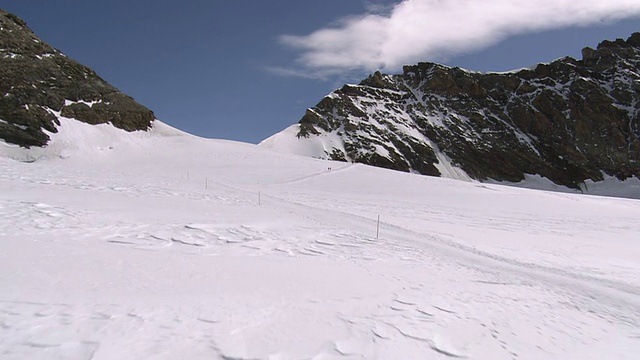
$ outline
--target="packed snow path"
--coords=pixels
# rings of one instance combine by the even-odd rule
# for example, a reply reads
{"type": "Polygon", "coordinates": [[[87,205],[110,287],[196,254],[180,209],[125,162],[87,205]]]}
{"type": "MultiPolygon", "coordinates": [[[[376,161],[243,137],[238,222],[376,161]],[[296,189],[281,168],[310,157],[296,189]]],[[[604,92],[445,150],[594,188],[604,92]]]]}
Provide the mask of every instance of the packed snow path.
{"type": "Polygon", "coordinates": [[[562,194],[422,177],[356,165],[350,166],[266,152],[250,145],[180,136],[157,137],[97,150],[88,157],[85,151],[28,163],[0,158],[0,359],[448,359],[636,359],[640,349],[640,201],[562,194]],[[378,214],[381,218],[379,238],[376,232],[378,214]]]}

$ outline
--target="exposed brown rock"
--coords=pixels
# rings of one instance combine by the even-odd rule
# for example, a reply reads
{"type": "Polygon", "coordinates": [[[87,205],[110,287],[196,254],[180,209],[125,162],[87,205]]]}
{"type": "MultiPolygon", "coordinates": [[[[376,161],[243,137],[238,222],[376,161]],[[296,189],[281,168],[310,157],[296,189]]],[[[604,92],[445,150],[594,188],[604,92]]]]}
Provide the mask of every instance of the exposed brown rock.
{"type": "Polygon", "coordinates": [[[49,138],[43,130],[57,133],[57,119],[55,113],[91,124],[110,123],[117,127],[128,131],[147,130],[155,118],[153,112],[138,103],[103,80],[92,70],[69,58],[41,40],[28,28],[25,22],[13,14],[0,10],[0,120],[0,139],[26,147],[47,145],[49,138]]]}
{"type": "Polygon", "coordinates": [[[357,86],[345,86],[324,99],[303,118],[300,136],[313,136],[315,127],[327,132],[336,131],[344,141],[346,153],[334,148],[327,156],[332,159],[358,162],[405,171],[414,171],[429,175],[438,175],[436,151],[440,151],[471,176],[480,180],[491,179],[517,182],[523,179],[525,174],[540,174],[561,185],[577,188],[587,179],[602,180],[603,172],[621,179],[640,175],[640,33],[635,33],[626,40],[604,41],[595,49],[585,47],[582,60],[566,58],[547,64],[540,64],[533,69],[509,73],[477,73],[430,63],[405,66],[400,75],[385,75],[377,72],[357,86]],[[382,153],[375,149],[385,148],[382,153]]]}

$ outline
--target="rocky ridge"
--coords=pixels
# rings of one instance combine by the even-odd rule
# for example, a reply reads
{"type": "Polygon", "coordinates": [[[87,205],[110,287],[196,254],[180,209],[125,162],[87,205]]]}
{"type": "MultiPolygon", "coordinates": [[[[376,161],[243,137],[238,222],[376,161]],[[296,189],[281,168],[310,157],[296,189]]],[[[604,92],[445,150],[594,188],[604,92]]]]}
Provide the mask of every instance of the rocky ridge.
{"type": "Polygon", "coordinates": [[[49,138],[46,132],[55,133],[60,124],[58,120],[60,116],[71,118],[90,124],[110,123],[115,127],[129,131],[149,129],[155,117],[152,111],[141,105],[99,77],[93,70],[74,61],[38,38],[22,19],[4,10],[0,10],[0,140],[26,147],[47,145],[49,138]]]}
{"type": "Polygon", "coordinates": [[[586,180],[601,181],[605,174],[622,179],[640,176],[640,33],[635,33],[626,40],[604,41],[595,48],[583,48],[581,61],[568,57],[532,68],[505,73],[482,73],[430,63],[405,66],[402,74],[388,75],[377,72],[357,85],[346,85],[325,97],[314,107],[307,110],[297,127],[297,138],[322,142],[324,138],[339,139],[324,145],[323,158],[367,164],[386,168],[440,177],[448,169],[461,169],[472,179],[518,182],[524,179],[526,174],[538,174],[560,185],[578,189],[586,180]]]}

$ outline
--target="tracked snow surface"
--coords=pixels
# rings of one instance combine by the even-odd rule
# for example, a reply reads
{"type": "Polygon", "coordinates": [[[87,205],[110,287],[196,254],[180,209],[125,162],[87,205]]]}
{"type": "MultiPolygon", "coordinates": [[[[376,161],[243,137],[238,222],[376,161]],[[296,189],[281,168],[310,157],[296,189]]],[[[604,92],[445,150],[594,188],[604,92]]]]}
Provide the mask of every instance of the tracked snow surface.
{"type": "Polygon", "coordinates": [[[393,359],[639,359],[640,336],[640,201],[540,191],[422,176],[359,165],[319,160],[272,152],[253,145],[192,137],[156,121],[152,131],[128,133],[106,125],[91,126],[63,118],[48,148],[27,150],[0,143],[0,359],[393,359]]]}

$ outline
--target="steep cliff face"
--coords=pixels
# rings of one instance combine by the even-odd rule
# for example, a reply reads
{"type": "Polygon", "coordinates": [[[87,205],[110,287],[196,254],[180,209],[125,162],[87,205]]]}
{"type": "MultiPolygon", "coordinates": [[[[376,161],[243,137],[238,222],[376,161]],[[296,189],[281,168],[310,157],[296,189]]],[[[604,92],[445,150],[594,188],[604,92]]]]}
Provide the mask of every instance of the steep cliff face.
{"type": "Polygon", "coordinates": [[[46,131],[55,133],[59,124],[58,117],[63,116],[91,124],[110,123],[117,127],[128,131],[147,130],[155,118],[153,112],[138,103],[103,80],[92,70],[74,61],[41,40],[28,28],[25,22],[13,14],[0,10],[0,139],[26,147],[46,145],[49,139],[46,131]]]}
{"type": "Polygon", "coordinates": [[[539,174],[561,185],[577,188],[586,180],[603,180],[603,173],[622,179],[640,175],[640,33],[635,33],[628,40],[604,41],[596,49],[584,48],[582,60],[564,58],[548,64],[540,64],[534,68],[505,73],[478,73],[431,63],[423,63],[404,67],[402,75],[389,75],[375,73],[358,85],[346,85],[327,96],[314,107],[309,109],[296,127],[296,136],[302,141],[322,143],[323,153],[315,156],[437,176],[453,176],[464,173],[473,179],[517,182],[523,180],[526,174],[539,174]]]}

